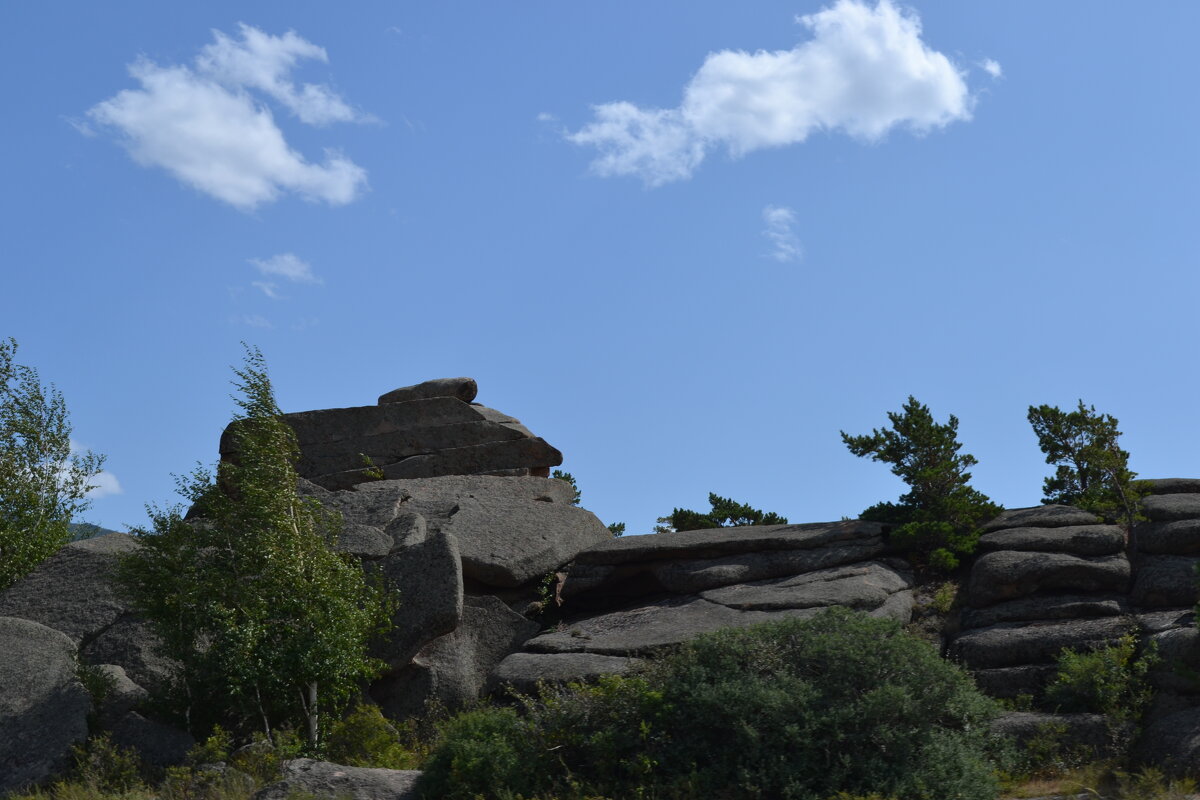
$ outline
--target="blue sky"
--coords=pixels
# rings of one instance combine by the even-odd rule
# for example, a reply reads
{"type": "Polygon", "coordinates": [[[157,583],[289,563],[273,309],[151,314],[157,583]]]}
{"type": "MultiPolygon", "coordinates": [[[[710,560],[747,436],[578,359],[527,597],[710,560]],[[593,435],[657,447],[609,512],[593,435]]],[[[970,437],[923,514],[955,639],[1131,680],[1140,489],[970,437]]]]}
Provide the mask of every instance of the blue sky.
{"type": "Polygon", "coordinates": [[[913,394],[942,418],[955,413],[978,488],[1009,507],[1037,503],[1046,468],[1024,415],[1029,404],[1073,405],[1078,398],[1120,418],[1133,468],[1146,477],[1200,476],[1195,367],[1198,286],[1196,5],[1002,1],[662,3],[400,3],[6,4],[0,12],[6,115],[2,185],[0,335],[18,339],[19,357],[65,393],[79,443],[108,455],[109,477],[87,518],[113,528],[144,522],[143,504],[173,502],[173,475],[215,459],[219,434],[232,412],[229,380],[243,340],[263,348],[285,411],[370,404],[383,391],[438,376],[475,376],[481,402],[516,416],[562,451],[590,510],[643,533],[674,506],[704,507],[709,490],[803,521],[833,520],[903,491],[886,467],[850,456],[837,432],[866,433],[913,394]]]}

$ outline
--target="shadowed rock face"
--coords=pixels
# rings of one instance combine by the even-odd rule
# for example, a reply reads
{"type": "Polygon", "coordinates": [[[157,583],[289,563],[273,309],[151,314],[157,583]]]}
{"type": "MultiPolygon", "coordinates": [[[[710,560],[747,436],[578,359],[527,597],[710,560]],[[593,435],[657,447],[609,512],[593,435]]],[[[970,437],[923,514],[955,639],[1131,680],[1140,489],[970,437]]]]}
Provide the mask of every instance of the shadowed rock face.
{"type": "Polygon", "coordinates": [[[75,676],[75,643],[65,634],[28,620],[0,616],[0,794],[20,789],[28,784],[41,783],[69,765],[71,746],[83,741],[88,732],[87,715],[91,708],[91,699],[75,676]]]}
{"type": "MultiPolygon", "coordinates": [[[[328,489],[343,489],[377,479],[379,470],[385,479],[395,479],[484,474],[549,476],[549,469],[562,463],[562,454],[511,416],[469,401],[475,396],[476,383],[468,377],[430,381],[383,394],[378,405],[299,412],[283,416],[296,433],[301,453],[298,469],[301,476],[328,489]]],[[[235,422],[222,434],[220,451],[222,459],[235,460],[235,422]]]]}
{"type": "Polygon", "coordinates": [[[320,798],[344,798],[348,800],[417,800],[416,785],[421,773],[413,770],[394,770],[379,768],[352,767],[308,759],[298,759],[283,762],[281,766],[281,780],[262,789],[255,796],[255,800],[285,800],[290,797],[305,796],[320,798]]]}

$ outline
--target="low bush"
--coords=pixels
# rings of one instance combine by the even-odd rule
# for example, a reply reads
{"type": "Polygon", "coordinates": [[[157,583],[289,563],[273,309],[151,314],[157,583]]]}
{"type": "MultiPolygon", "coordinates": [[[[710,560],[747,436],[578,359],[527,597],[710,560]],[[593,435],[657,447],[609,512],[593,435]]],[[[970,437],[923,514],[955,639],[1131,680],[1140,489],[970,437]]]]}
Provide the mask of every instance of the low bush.
{"type": "Polygon", "coordinates": [[[1137,636],[1129,632],[1113,646],[1089,652],[1078,652],[1067,648],[1058,658],[1058,672],[1046,690],[1047,704],[1060,711],[1102,713],[1118,724],[1137,723],[1154,695],[1147,674],[1159,660],[1153,644],[1144,652],[1139,652],[1137,636]]]}
{"type": "Polygon", "coordinates": [[[332,725],[325,739],[323,757],[335,763],[351,766],[397,769],[415,769],[417,764],[415,755],[403,745],[398,729],[384,718],[377,706],[366,704],[359,704],[342,719],[332,725]]]}
{"type": "Polygon", "coordinates": [[[442,740],[426,764],[422,788],[426,796],[466,800],[522,796],[656,798],[675,800],[698,797],[809,800],[875,794],[899,800],[991,800],[997,791],[986,724],[996,705],[976,691],[967,675],[893,622],[834,608],[809,620],[791,620],[703,636],[631,677],[608,677],[595,685],[543,690],[538,698],[525,698],[521,709],[483,707],[452,718],[442,729],[442,740]]]}

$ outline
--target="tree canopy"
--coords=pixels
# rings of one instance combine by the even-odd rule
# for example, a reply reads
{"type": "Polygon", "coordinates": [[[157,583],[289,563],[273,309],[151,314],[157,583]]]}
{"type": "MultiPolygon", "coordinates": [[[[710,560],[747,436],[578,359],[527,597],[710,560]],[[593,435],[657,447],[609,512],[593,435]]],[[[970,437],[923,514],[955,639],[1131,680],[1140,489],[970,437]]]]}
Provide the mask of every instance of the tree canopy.
{"type": "Polygon", "coordinates": [[[708,496],[711,509],[706,513],[687,509],[675,508],[669,516],[659,518],[654,532],[680,531],[739,526],[785,524],[789,521],[784,517],[773,512],[766,512],[710,492],[708,496]]]}
{"type": "Polygon", "coordinates": [[[390,618],[384,587],[367,580],[357,560],[333,550],[341,519],[298,491],[295,467],[298,451],[293,430],[281,419],[261,353],[248,347],[245,366],[235,371],[241,396],[235,399],[240,412],[234,418],[235,459],[218,463],[215,476],[200,467],[179,481],[181,494],[194,504],[186,520],[179,509],[151,509],[152,529],[138,531],[142,546],[121,565],[122,585],[161,637],[165,653],[183,665],[173,701],[198,734],[216,722],[236,730],[263,729],[268,736],[280,725],[304,726],[311,746],[319,743],[322,713],[338,710],[362,680],[376,673],[379,664],[367,656],[368,641],[390,618]]]}
{"type": "Polygon", "coordinates": [[[103,463],[104,457],[90,452],[73,452],[69,418],[63,395],[52,386],[43,386],[35,369],[15,363],[18,342],[11,338],[0,341],[0,591],[8,587],[71,539],[71,519],[90,505],[87,494],[103,463]]]}
{"type": "Polygon", "coordinates": [[[895,502],[881,502],[863,511],[860,517],[898,525],[891,538],[894,542],[909,549],[934,568],[947,571],[957,567],[960,557],[974,552],[982,523],[999,513],[1001,508],[979,491],[969,486],[971,476],[967,469],[978,462],[972,455],[959,452],[962,446],[957,439],[958,419],[952,414],[946,423],[936,423],[928,407],[910,395],[900,412],[887,412],[891,429],[875,429],[869,435],[853,436],[841,432],[842,440],[853,454],[890,464],[893,472],[911,488],[895,502]]]}

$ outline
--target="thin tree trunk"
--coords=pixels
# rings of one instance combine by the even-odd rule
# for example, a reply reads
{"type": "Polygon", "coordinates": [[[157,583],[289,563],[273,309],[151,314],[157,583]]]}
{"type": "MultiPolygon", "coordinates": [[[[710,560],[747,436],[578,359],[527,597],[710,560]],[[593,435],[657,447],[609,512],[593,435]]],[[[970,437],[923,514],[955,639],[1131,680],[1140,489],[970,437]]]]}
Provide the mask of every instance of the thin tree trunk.
{"type": "Polygon", "coordinates": [[[312,681],[305,687],[300,689],[301,703],[306,719],[309,744],[315,748],[319,742],[318,690],[318,682],[312,681]]]}
{"type": "Polygon", "coordinates": [[[269,721],[262,703],[261,696],[257,684],[255,687],[256,702],[268,741],[273,747],[275,744],[269,721]]]}

